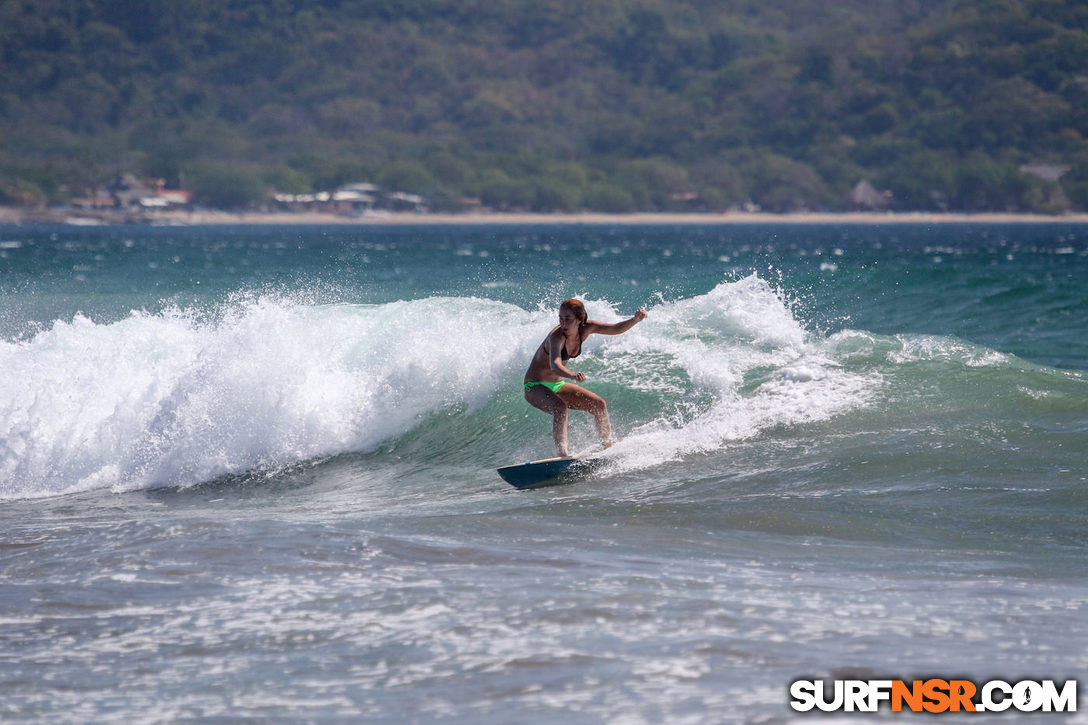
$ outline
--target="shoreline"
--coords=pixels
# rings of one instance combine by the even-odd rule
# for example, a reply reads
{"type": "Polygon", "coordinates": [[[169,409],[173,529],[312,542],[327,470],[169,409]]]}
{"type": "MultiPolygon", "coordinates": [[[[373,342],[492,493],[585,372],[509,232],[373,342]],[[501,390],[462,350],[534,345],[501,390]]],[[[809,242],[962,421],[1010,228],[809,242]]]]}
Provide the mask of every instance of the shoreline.
{"type": "Polygon", "coordinates": [[[173,211],[138,213],[131,212],[16,208],[0,206],[0,224],[65,224],[75,226],[120,225],[181,226],[271,225],[405,226],[480,225],[708,225],[763,224],[965,224],[1021,224],[1088,224],[1088,213],[1049,215],[1016,213],[863,212],[802,212],[781,214],[758,212],[699,213],[641,212],[615,214],[591,212],[568,213],[395,213],[367,216],[346,216],[326,213],[190,211],[173,211]]]}

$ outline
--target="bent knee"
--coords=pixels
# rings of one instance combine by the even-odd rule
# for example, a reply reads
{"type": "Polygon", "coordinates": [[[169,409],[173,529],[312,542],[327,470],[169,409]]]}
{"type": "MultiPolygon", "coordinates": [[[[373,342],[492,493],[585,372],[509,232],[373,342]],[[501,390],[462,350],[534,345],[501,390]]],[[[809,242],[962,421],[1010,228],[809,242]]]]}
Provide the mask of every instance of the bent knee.
{"type": "Polygon", "coordinates": [[[556,396],[551,396],[550,399],[530,401],[534,406],[549,414],[556,415],[566,415],[569,407],[566,402],[556,396]]]}

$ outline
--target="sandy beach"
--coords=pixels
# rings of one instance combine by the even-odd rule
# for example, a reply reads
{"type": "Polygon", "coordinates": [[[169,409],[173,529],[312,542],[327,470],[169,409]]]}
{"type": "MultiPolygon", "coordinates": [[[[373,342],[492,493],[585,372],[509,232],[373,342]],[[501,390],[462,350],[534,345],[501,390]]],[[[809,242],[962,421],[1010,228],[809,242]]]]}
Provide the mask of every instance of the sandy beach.
{"type": "Polygon", "coordinates": [[[210,210],[149,212],[97,211],[0,207],[0,224],[58,223],[76,225],[126,224],[171,225],[484,225],[704,225],[785,223],[794,224],[925,224],[972,223],[1088,223],[1088,213],[1045,215],[1013,213],[861,212],[802,212],[781,214],[757,212],[693,213],[637,213],[615,214],[588,212],[569,214],[515,213],[392,213],[363,216],[352,216],[318,213],[268,212],[231,212],[210,210]]]}

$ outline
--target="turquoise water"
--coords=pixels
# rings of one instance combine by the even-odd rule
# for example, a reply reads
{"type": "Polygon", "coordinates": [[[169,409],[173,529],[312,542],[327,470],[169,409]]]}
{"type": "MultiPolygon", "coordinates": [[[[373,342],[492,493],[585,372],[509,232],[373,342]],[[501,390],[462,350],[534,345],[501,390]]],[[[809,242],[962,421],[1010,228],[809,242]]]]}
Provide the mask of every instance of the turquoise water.
{"type": "MultiPolygon", "coordinates": [[[[0,499],[0,694],[4,719],[129,722],[200,718],[487,722],[758,722],[792,719],[787,688],[794,679],[860,672],[873,677],[1076,678],[1088,663],[1088,492],[1088,227],[1043,225],[236,228],[0,227],[0,499]],[[494,474],[497,465],[552,455],[549,419],[522,400],[519,383],[532,351],[553,324],[559,300],[579,295],[596,320],[618,320],[645,306],[650,318],[621,337],[591,337],[576,365],[608,403],[619,439],[603,467],[575,485],[516,492],[494,474]]],[[[593,448],[592,421],[576,414],[570,426],[573,449],[593,448]]]]}

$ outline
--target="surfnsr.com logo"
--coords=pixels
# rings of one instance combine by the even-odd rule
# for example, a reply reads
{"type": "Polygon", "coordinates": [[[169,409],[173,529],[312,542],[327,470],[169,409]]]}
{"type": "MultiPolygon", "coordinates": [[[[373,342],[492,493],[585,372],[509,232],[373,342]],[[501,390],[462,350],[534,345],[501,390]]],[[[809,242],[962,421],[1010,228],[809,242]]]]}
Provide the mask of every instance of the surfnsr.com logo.
{"type": "Polygon", "coordinates": [[[932,678],[925,680],[836,680],[828,682],[823,680],[797,680],[790,685],[791,709],[802,712],[817,710],[827,712],[876,712],[886,704],[892,712],[907,711],[933,713],[960,712],[1077,712],[1077,680],[1067,680],[1060,687],[1052,680],[1009,682],[994,680],[979,685],[968,680],[949,680],[932,678]]]}

